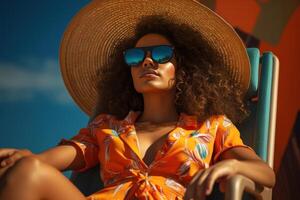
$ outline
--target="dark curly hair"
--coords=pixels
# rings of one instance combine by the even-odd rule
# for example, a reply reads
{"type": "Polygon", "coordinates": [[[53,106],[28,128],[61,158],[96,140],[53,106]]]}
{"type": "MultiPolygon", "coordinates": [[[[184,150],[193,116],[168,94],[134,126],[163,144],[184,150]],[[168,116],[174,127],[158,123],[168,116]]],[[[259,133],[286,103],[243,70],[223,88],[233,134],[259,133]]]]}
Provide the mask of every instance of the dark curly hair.
{"type": "Polygon", "coordinates": [[[175,57],[177,62],[176,69],[176,95],[174,100],[176,107],[178,113],[183,112],[189,114],[196,115],[200,120],[204,120],[213,115],[220,114],[224,114],[236,123],[240,122],[248,115],[248,111],[242,96],[240,86],[234,82],[229,74],[222,65],[220,61],[220,56],[203,38],[199,32],[184,24],[177,24],[166,18],[162,15],[157,15],[153,16],[148,16],[141,19],[135,29],[135,37],[123,39],[116,46],[117,51],[111,56],[111,63],[113,70],[108,67],[101,67],[98,73],[99,77],[98,86],[98,101],[95,110],[94,117],[101,113],[106,113],[114,115],[121,119],[126,116],[130,110],[143,110],[143,99],[142,94],[137,93],[134,88],[129,67],[125,64],[122,52],[126,49],[134,46],[139,38],[149,33],[156,33],[164,36],[175,46],[175,57]]]}

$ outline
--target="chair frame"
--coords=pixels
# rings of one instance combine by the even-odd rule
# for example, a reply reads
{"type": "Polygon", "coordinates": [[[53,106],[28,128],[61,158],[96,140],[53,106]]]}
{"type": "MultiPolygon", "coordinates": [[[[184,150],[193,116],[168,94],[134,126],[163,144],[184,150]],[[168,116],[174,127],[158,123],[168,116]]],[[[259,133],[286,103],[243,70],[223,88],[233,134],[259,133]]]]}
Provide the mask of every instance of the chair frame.
{"type": "MultiPolygon", "coordinates": [[[[279,72],[279,61],[277,57],[272,53],[268,52],[263,54],[259,62],[263,65],[267,62],[272,62],[269,66],[273,69],[261,69],[261,75],[262,81],[269,81],[268,87],[271,87],[270,94],[265,94],[266,90],[260,90],[261,96],[264,100],[270,102],[269,107],[261,107],[265,105],[265,101],[258,105],[260,108],[258,109],[269,109],[269,112],[264,112],[268,115],[261,117],[266,117],[269,122],[268,126],[258,126],[258,129],[267,129],[268,134],[263,136],[267,137],[266,144],[261,144],[261,138],[256,138],[254,146],[258,153],[269,165],[269,166],[273,168],[274,155],[275,133],[276,125],[277,103],[278,90],[279,72]],[[267,152],[266,149],[266,145],[267,147],[267,152]]],[[[272,188],[264,187],[256,183],[250,179],[244,176],[240,175],[234,175],[229,179],[225,181],[225,200],[238,200],[242,199],[244,192],[251,194],[255,199],[272,200],[272,188]]],[[[257,130],[262,131],[264,130],[257,130]]]]}

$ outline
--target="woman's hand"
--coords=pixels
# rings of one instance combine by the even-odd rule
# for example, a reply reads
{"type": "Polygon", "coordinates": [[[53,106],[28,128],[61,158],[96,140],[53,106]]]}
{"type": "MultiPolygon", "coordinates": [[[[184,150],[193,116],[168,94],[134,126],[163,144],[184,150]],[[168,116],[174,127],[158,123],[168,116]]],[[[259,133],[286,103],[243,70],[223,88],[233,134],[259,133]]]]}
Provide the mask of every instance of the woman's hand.
{"type": "Polygon", "coordinates": [[[0,148],[0,169],[3,168],[13,165],[15,162],[23,157],[33,155],[33,153],[29,150],[25,149],[19,150],[20,149],[6,148],[0,148]]]}
{"type": "Polygon", "coordinates": [[[33,153],[29,150],[25,149],[19,150],[20,149],[6,148],[0,148],[0,177],[5,173],[7,169],[14,165],[15,162],[23,157],[33,155],[33,153]]]}
{"type": "Polygon", "coordinates": [[[209,195],[212,191],[215,182],[219,182],[220,180],[229,178],[231,176],[236,174],[237,172],[237,163],[238,161],[234,159],[227,159],[229,160],[224,160],[219,162],[212,166],[199,172],[195,175],[190,183],[187,188],[184,198],[186,200],[191,200],[189,199],[197,200],[201,200],[205,199],[206,195],[209,195]]]}

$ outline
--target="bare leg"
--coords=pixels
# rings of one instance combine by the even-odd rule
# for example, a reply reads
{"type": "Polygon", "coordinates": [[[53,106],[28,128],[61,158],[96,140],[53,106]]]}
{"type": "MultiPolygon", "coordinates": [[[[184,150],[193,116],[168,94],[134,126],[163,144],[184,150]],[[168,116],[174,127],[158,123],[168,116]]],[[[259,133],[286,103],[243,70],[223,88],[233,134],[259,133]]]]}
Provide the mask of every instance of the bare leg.
{"type": "Polygon", "coordinates": [[[53,200],[84,200],[86,199],[82,193],[65,177],[57,170],[51,166],[41,162],[35,158],[29,157],[25,157],[16,162],[14,166],[10,167],[0,179],[0,200],[8,200],[6,199],[15,200],[19,199],[26,200],[38,200],[42,199],[53,200]]]}

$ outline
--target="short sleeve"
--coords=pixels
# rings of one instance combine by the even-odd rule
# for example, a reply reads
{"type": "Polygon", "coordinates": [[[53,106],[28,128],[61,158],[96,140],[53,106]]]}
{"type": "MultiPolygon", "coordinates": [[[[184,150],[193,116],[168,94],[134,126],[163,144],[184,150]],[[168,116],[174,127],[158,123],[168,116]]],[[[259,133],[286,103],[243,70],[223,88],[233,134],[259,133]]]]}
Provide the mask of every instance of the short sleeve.
{"type": "Polygon", "coordinates": [[[95,137],[92,132],[92,129],[89,127],[85,128],[81,128],[77,135],[68,140],[64,139],[62,139],[58,145],[70,145],[74,146],[77,150],[78,153],[79,151],[84,159],[85,165],[83,168],[75,170],[73,171],[79,172],[84,171],[94,166],[99,163],[98,156],[98,152],[99,150],[96,138],[95,137]]]}
{"type": "Polygon", "coordinates": [[[220,115],[222,116],[218,116],[217,121],[218,119],[218,127],[216,132],[216,136],[214,145],[213,162],[214,163],[218,161],[222,153],[234,147],[243,147],[248,148],[252,150],[253,149],[244,144],[240,136],[240,132],[239,131],[233,123],[224,115],[220,115]]]}

